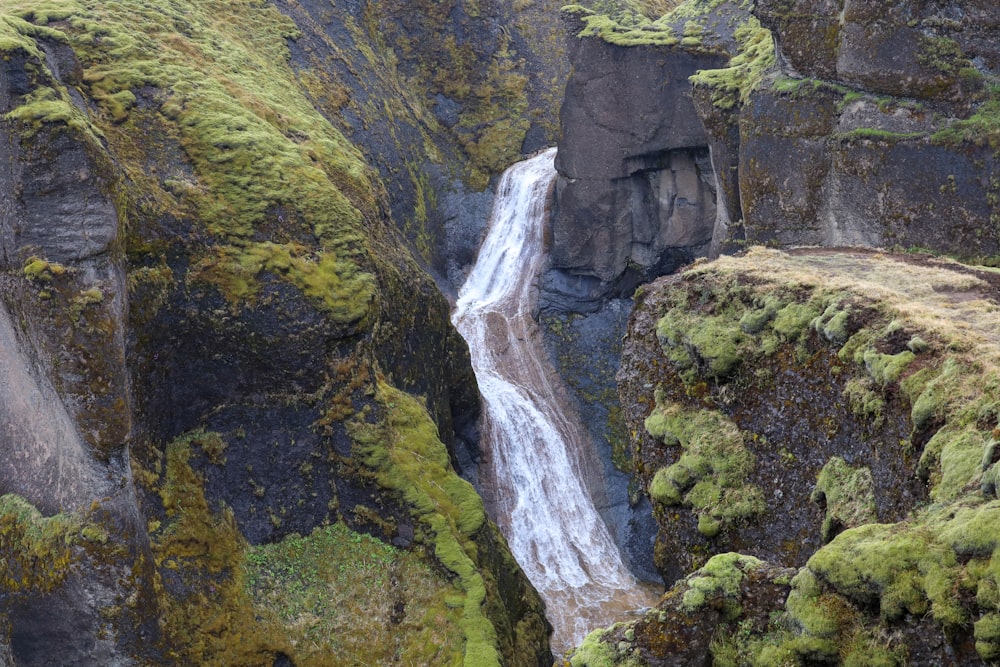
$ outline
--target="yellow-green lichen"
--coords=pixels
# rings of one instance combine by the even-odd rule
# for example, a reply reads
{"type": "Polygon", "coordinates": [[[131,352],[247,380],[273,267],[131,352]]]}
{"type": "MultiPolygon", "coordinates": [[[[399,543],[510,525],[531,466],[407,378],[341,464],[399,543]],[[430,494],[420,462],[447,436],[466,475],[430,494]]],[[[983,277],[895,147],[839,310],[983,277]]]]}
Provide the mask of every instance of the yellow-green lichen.
{"type": "Polygon", "coordinates": [[[53,591],[67,577],[73,558],[73,543],[79,539],[83,523],[79,517],[71,514],[58,514],[46,517],[33,505],[20,496],[12,494],[0,496],[0,562],[4,563],[0,571],[0,589],[10,594],[43,594],[53,591]]]}
{"type": "Polygon", "coordinates": [[[38,282],[51,282],[53,278],[61,276],[66,273],[66,269],[62,264],[47,261],[36,256],[31,256],[25,262],[22,269],[23,276],[30,280],[38,282]]]}

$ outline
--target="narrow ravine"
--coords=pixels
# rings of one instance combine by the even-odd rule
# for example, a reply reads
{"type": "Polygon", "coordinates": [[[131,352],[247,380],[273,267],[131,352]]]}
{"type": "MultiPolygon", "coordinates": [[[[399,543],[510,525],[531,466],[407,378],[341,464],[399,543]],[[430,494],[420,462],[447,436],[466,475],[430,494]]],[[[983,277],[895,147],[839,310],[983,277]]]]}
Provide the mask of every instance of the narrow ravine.
{"type": "Polygon", "coordinates": [[[589,630],[606,625],[630,612],[656,603],[656,594],[630,574],[582,479],[582,449],[588,439],[542,349],[540,332],[532,316],[537,275],[544,259],[543,226],[548,193],[555,174],[553,164],[555,148],[511,167],[501,178],[487,236],[475,264],[459,294],[452,322],[471,347],[472,362],[484,401],[483,492],[520,565],[546,602],[547,614],[554,627],[553,650],[560,654],[579,643],[589,630]]]}

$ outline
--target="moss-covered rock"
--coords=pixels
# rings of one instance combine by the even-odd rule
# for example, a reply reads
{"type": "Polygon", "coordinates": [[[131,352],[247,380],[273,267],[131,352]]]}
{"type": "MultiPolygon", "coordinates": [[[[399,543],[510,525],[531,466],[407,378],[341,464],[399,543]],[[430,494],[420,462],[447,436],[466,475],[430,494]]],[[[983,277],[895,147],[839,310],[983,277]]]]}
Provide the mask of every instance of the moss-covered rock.
{"type": "MultiPolygon", "coordinates": [[[[417,43],[402,67],[387,36],[401,37],[398,7],[334,7],[314,2],[101,2],[53,0],[9,3],[0,11],[1,192],[18,225],[0,225],[0,368],[16,390],[0,397],[0,441],[14,443],[0,477],[42,513],[28,522],[44,527],[98,508],[114,549],[92,547],[93,525],[52,552],[52,586],[0,608],[3,641],[18,664],[72,664],[89,642],[92,661],[211,664],[335,664],[345,646],[309,640],[335,627],[318,613],[337,600],[307,562],[290,574],[266,542],[319,559],[347,558],[343,542],[358,543],[395,573],[390,604],[378,607],[384,627],[418,622],[430,630],[383,635],[387,656],[399,648],[416,663],[467,660],[467,664],[540,664],[549,659],[546,624],[537,598],[485,516],[474,490],[455,474],[450,461],[471,456],[478,399],[466,348],[448,323],[448,304],[423,267],[445,268],[444,208],[485,185],[501,163],[553,135],[552,118],[541,113],[560,84],[528,51],[549,53],[548,30],[524,21],[550,9],[545,2],[504,28],[469,5],[461,39],[497,63],[486,76],[470,68],[461,127],[453,131],[428,111],[436,96],[416,72],[439,55],[432,44],[417,43]],[[386,462],[371,455],[360,424],[414,449],[411,459],[386,462]],[[398,487],[393,465],[413,476],[422,455],[434,465],[429,501],[398,487]],[[248,577],[254,563],[273,563],[282,576],[256,589],[248,577]],[[268,592],[285,583],[296,590],[285,618],[268,592]],[[71,642],[64,631],[74,623],[83,630],[71,642]]],[[[368,634],[359,617],[337,618],[336,632],[368,634]]],[[[487,8],[512,16],[510,4],[487,8]]]]}
{"type": "MultiPolygon", "coordinates": [[[[718,411],[731,426],[709,428],[717,442],[730,428],[753,454],[755,466],[745,479],[756,484],[769,507],[733,532],[722,531],[709,540],[698,533],[700,522],[677,511],[659,511],[658,562],[668,578],[698,560],[675,555],[695,552],[702,558],[737,548],[747,554],[800,567],[786,600],[772,601],[769,626],[717,634],[711,651],[719,664],[799,664],[817,660],[849,664],[931,664],[953,658],[975,665],[995,657],[994,616],[997,610],[995,499],[997,392],[994,301],[1000,284],[995,274],[921,256],[888,256],[875,253],[813,250],[787,254],[754,248],[744,258],[722,258],[646,288],[634,315],[620,375],[623,403],[632,422],[634,471],[665,510],[678,504],[692,465],[681,466],[687,453],[674,453],[698,420],[693,415],[718,411]],[[692,330],[704,319],[711,327],[738,326],[751,340],[735,347],[743,362],[725,377],[672,355],[668,340],[656,333],[665,313],[674,321],[683,316],[692,330]],[[796,512],[810,498],[821,512],[807,517],[796,512]],[[962,294],[961,299],[940,299],[940,294],[962,294]],[[687,414],[682,427],[669,418],[687,414]],[[788,326],[775,324],[784,309],[788,326]]],[[[700,590],[724,590],[737,579],[723,573],[704,580],[688,578],[681,602],[696,600],[700,590]]],[[[668,664],[688,650],[673,646],[656,655],[668,664]]],[[[687,616],[674,624],[696,623],[690,603],[687,616]]],[[[737,618],[735,609],[722,605],[723,617],[737,618]]],[[[626,664],[623,652],[608,664],[626,664]]],[[[710,571],[724,556],[705,561],[710,571]]]]}
{"type": "Polygon", "coordinates": [[[648,667],[668,665],[716,664],[725,665],[745,664],[752,654],[737,642],[758,633],[776,636],[785,632],[784,620],[772,612],[781,606],[788,593],[794,570],[774,566],[751,557],[727,552],[714,557],[701,568],[675,584],[656,607],[645,612],[640,618],[623,622],[609,628],[592,632],[568,657],[567,663],[573,667],[648,667]]]}

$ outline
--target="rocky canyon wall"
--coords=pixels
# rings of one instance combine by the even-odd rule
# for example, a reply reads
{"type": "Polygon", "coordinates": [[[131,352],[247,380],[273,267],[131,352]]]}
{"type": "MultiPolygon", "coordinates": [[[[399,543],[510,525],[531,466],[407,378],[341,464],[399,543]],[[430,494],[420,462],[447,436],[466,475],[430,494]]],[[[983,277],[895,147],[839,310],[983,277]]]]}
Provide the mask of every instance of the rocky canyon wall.
{"type": "Polygon", "coordinates": [[[743,243],[920,247],[967,258],[992,256],[998,253],[996,148],[998,55],[996,9],[986,3],[898,3],[884,12],[859,2],[802,2],[786,3],[687,2],[655,21],[624,12],[601,15],[579,7],[570,10],[572,71],[561,116],[559,184],[553,216],[552,267],[543,288],[554,305],[629,293],[637,279],[663,273],[699,254],[713,254],[743,243]]]}
{"type": "MultiPolygon", "coordinates": [[[[673,590],[644,618],[592,634],[571,658],[572,665],[787,664],[987,664],[996,658],[992,583],[974,573],[993,557],[994,427],[988,377],[992,377],[991,325],[979,318],[996,304],[992,274],[920,255],[888,257],[872,251],[804,250],[786,254],[752,248],[745,258],[698,262],[681,274],[640,288],[620,360],[621,419],[609,431],[618,462],[633,475],[631,502],[651,500],[657,526],[654,563],[673,590]]],[[[661,75],[675,63],[687,63],[711,41],[711,25],[698,17],[727,9],[733,13],[714,56],[725,56],[726,65],[699,68],[686,90],[659,93],[667,108],[642,114],[639,128],[678,127],[682,144],[701,126],[699,145],[711,158],[714,201],[697,242],[671,253],[723,255],[757,244],[922,249],[970,260],[995,261],[998,248],[998,10],[984,3],[898,2],[879,7],[847,2],[685,3],[659,20],[573,9],[579,41],[571,51],[589,71],[589,53],[612,52],[621,64],[599,80],[623,100],[635,62],[661,75]]],[[[646,246],[620,254],[618,239],[632,244],[634,229],[619,223],[643,208],[634,197],[587,218],[597,205],[573,209],[576,185],[574,132],[594,122],[602,102],[586,99],[577,111],[561,113],[568,160],[558,162],[565,178],[553,216],[553,272],[543,289],[569,302],[552,286],[572,285],[600,316],[623,294],[620,265],[651,272],[646,246]],[[586,246],[602,225],[619,230],[603,255],[586,246]]],[[[567,367],[587,368],[593,338],[582,332],[597,315],[559,317],[551,308],[553,348],[567,367]]],[[[581,190],[602,203],[637,139],[624,133],[583,163],[596,178],[581,190]]],[[[602,392],[597,371],[580,370],[582,404],[602,392]]]]}
{"type": "MultiPolygon", "coordinates": [[[[345,7],[305,2],[98,3],[7,3],[1,11],[0,162],[0,497],[0,660],[14,664],[326,664],[403,659],[419,664],[546,664],[550,661],[543,607],[454,463],[475,456],[478,397],[466,347],[448,322],[448,301],[439,290],[479,240],[492,170],[555,132],[543,111],[558,87],[558,41],[537,25],[522,31],[509,3],[434,3],[422,25],[402,8],[361,2],[345,7]],[[454,49],[442,64],[439,44],[424,43],[432,32],[454,49]],[[435,72],[457,87],[443,92],[435,72]],[[435,31],[442,10],[450,29],[435,31]]],[[[548,8],[540,2],[520,22],[548,8]]]]}

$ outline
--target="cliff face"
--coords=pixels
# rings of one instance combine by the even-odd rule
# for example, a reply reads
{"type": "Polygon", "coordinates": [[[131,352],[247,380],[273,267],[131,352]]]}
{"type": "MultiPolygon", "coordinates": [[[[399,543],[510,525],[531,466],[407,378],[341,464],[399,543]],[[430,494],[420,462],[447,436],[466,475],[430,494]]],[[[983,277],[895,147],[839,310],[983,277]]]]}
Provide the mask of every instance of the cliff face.
{"type": "Polygon", "coordinates": [[[0,655],[13,664],[317,664],[395,656],[417,663],[545,664],[549,657],[543,608],[468,484],[456,475],[452,461],[473,456],[478,399],[465,345],[448,323],[448,304],[425,269],[450,271],[441,230],[470,228],[462,242],[474,244],[492,161],[468,162],[485,133],[502,157],[551,133],[542,117],[511,132],[490,131],[514,120],[501,111],[517,102],[517,117],[543,104],[552,76],[528,48],[547,49],[543,31],[491,33],[502,7],[458,6],[456,48],[475,43],[480,55],[509,65],[446,104],[465,125],[453,130],[429,109],[436,93],[416,75],[422,51],[409,49],[405,67],[396,67],[403,32],[398,11],[364,4],[339,9],[317,3],[101,3],[7,3],[0,18],[4,59],[0,77],[0,376],[0,445],[0,553],[9,566],[0,582],[0,655]],[[529,79],[522,89],[495,91],[509,77],[529,79]],[[470,218],[448,218],[470,201],[470,218]],[[510,43],[525,49],[514,62],[510,43]]]}
{"type": "MultiPolygon", "coordinates": [[[[627,296],[639,281],[677,269],[707,247],[712,235],[716,197],[705,131],[692,103],[688,78],[698,70],[719,67],[727,61],[722,51],[733,41],[723,35],[711,50],[675,50],[651,39],[634,45],[587,37],[570,37],[570,59],[573,64],[560,114],[561,131],[556,166],[558,172],[553,213],[550,265],[543,282],[542,306],[553,310],[583,311],[596,309],[602,298],[627,296]]],[[[572,36],[586,31],[588,13],[566,15],[572,36]]],[[[701,18],[707,23],[727,21],[730,15],[724,11],[701,18]]],[[[666,34],[683,29],[669,22],[659,29],[666,34]]]]}
{"type": "Polygon", "coordinates": [[[545,286],[555,304],[630,292],[637,283],[627,275],[655,276],[706,250],[712,255],[741,243],[922,247],[967,258],[992,256],[998,253],[996,172],[998,56],[996,10],[990,3],[896,3],[884,12],[862,2],[759,2],[750,10],[741,3],[687,2],[655,21],[574,10],[571,60],[575,63],[562,113],[559,168],[562,175],[553,220],[553,266],[545,286]],[[691,157],[696,169],[681,168],[672,150],[691,157]],[[711,156],[712,176],[704,170],[706,154],[711,156]],[[612,113],[612,106],[624,101],[624,112],[612,113]],[[683,188],[702,180],[705,188],[683,188]]]}
{"type": "Polygon", "coordinates": [[[871,251],[810,249],[787,253],[754,248],[743,258],[722,258],[643,287],[637,299],[619,374],[634,469],[652,502],[658,525],[657,562],[674,588],[642,619],[591,635],[572,658],[572,664],[799,664],[812,661],[900,665],[989,664],[996,656],[994,573],[996,489],[995,309],[998,285],[995,274],[919,255],[883,255],[871,251]]]}
{"type": "MultiPolygon", "coordinates": [[[[651,500],[657,524],[654,564],[673,589],[644,619],[593,634],[571,658],[572,665],[801,664],[817,661],[892,664],[974,664],[995,659],[992,583],[975,574],[996,547],[986,524],[993,505],[993,413],[976,412],[989,402],[978,377],[991,374],[989,325],[972,313],[994,302],[992,275],[911,256],[888,258],[866,252],[812,251],[786,256],[757,250],[743,260],[725,259],[639,289],[619,372],[622,420],[608,415],[605,433],[640,489],[630,502],[651,500]]],[[[701,208],[697,236],[658,257],[734,252],[753,244],[923,248],[968,259],[991,258],[997,251],[997,8],[983,3],[903,2],[872,8],[869,2],[750,2],[687,2],[655,21],[622,11],[603,15],[575,7],[574,69],[561,118],[560,186],[553,218],[553,267],[543,285],[553,347],[569,374],[584,378],[578,396],[591,404],[611,380],[592,368],[587,324],[628,303],[612,297],[630,294],[640,278],[672,267],[647,261],[649,250],[623,220],[660,218],[660,238],[693,228],[668,219],[669,205],[616,194],[630,189],[627,156],[649,154],[696,146],[711,157],[714,205],[701,208]],[[616,127],[601,105],[634,97],[629,83],[655,71],[657,83],[712,51],[727,65],[696,65],[700,71],[640,108],[633,135],[616,127]],[[736,18],[722,25],[699,18],[726,11],[736,18]],[[559,307],[597,314],[564,318],[559,307]],[[649,129],[676,128],[665,140],[649,129]],[[594,100],[583,91],[611,91],[594,100]]]]}
{"type": "Polygon", "coordinates": [[[974,3],[898,3],[885,13],[858,2],[774,3],[760,3],[753,11],[775,38],[778,68],[752,92],[744,87],[739,104],[719,94],[718,79],[695,77],[706,89],[695,93],[709,133],[737,171],[717,171],[732,201],[717,231],[716,245],[725,244],[725,230],[734,225],[728,238],[777,244],[860,245],[879,247],[922,247],[967,258],[991,256],[1000,248],[996,231],[996,79],[1000,70],[995,7],[974,3]]]}

